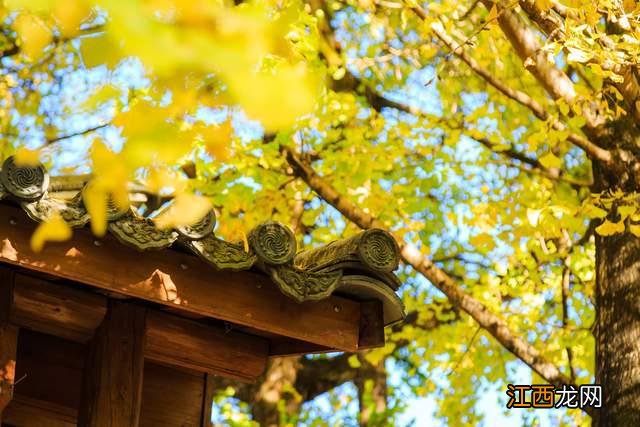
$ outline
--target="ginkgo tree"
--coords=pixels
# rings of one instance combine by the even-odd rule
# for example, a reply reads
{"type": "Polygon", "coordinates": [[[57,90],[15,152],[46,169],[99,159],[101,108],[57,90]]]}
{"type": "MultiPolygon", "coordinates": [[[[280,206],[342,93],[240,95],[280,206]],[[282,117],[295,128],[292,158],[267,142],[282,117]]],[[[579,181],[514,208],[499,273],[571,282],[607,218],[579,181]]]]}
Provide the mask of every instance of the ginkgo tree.
{"type": "MultiPolygon", "coordinates": [[[[355,418],[362,425],[397,425],[406,395],[434,397],[438,416],[451,425],[475,425],[484,417],[476,404],[489,388],[502,395],[508,382],[523,381],[513,368],[522,363],[532,371],[531,383],[603,384],[603,407],[554,413],[563,424],[640,425],[640,352],[638,306],[640,294],[640,212],[638,205],[640,162],[640,8],[636,1],[522,0],[513,2],[484,0],[425,2],[393,0],[297,0],[233,2],[194,0],[103,1],[5,0],[1,35],[0,128],[3,155],[14,153],[20,163],[43,162],[84,185],[94,233],[104,234],[107,203],[127,209],[131,185],[142,187],[150,197],[140,211],[150,216],[170,197],[174,208],[154,218],[161,227],[193,222],[213,205],[221,219],[216,233],[228,239],[242,239],[244,231],[268,217],[289,224],[305,245],[324,243],[364,228],[379,227],[392,231],[402,250],[403,297],[408,315],[405,323],[389,329],[387,346],[361,355],[274,359],[262,381],[252,386],[220,381],[220,415],[230,424],[340,424],[355,418]],[[327,414],[311,403],[326,392],[337,411],[327,414]]],[[[71,235],[63,220],[55,217],[34,233],[33,249],[71,235]]],[[[548,413],[524,411],[520,414],[529,421],[548,413]]]]}

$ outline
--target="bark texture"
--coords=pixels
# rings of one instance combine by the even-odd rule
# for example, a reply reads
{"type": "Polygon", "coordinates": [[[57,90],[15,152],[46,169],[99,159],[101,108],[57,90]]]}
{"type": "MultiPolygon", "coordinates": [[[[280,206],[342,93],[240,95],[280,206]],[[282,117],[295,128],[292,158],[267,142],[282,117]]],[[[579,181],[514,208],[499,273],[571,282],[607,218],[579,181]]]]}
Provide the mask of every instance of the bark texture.
{"type": "Polygon", "coordinates": [[[358,391],[359,409],[359,425],[363,427],[375,425],[384,424],[383,418],[381,415],[385,413],[387,409],[387,373],[384,364],[384,360],[374,365],[367,361],[363,356],[359,356],[361,367],[358,377],[355,382],[358,391]]]}
{"type": "MultiPolygon", "coordinates": [[[[640,426],[640,239],[626,230],[625,233],[603,236],[596,235],[596,321],[594,330],[596,342],[596,383],[601,384],[603,397],[602,407],[594,416],[594,427],[640,426]]],[[[637,191],[632,174],[614,175],[603,173],[603,168],[594,163],[595,191],[600,192],[608,190],[622,189],[628,193],[637,191]]],[[[618,127],[627,130],[621,134],[612,129],[612,133],[619,137],[629,136],[627,132],[631,127],[618,127]]],[[[613,216],[612,221],[620,220],[613,216]]]]}
{"type": "Polygon", "coordinates": [[[254,418],[261,426],[268,427],[272,427],[281,425],[281,411],[278,405],[279,401],[283,399],[285,403],[284,412],[288,415],[295,414],[299,408],[300,402],[292,392],[300,366],[299,357],[284,357],[271,359],[263,380],[259,385],[253,397],[252,414],[254,418]]]}
{"type": "Polygon", "coordinates": [[[596,302],[597,306],[596,335],[596,382],[603,386],[603,403],[594,425],[602,427],[607,426],[640,426],[640,239],[628,233],[606,237],[596,237],[596,269],[597,279],[596,302]]]}

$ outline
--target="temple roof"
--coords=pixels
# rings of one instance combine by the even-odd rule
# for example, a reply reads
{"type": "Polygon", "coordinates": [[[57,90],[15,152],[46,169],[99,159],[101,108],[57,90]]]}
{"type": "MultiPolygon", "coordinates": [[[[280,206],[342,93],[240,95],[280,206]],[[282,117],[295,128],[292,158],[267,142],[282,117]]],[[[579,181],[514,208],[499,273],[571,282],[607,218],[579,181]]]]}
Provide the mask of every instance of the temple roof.
{"type": "MultiPolygon", "coordinates": [[[[108,207],[108,232],[122,243],[142,251],[167,249],[191,252],[205,261],[215,270],[252,270],[268,276],[286,296],[298,302],[320,300],[335,294],[359,301],[378,300],[383,304],[385,326],[404,319],[404,307],[396,292],[400,283],[393,272],[399,267],[400,253],[394,238],[384,230],[370,229],[348,238],[335,241],[321,247],[298,250],[295,236],[288,227],[278,222],[268,221],[256,226],[248,235],[248,249],[243,242],[228,242],[215,235],[216,216],[213,209],[195,225],[160,230],[153,220],[142,215],[133,206],[123,212],[112,203],[108,207]]],[[[46,221],[57,213],[72,227],[85,227],[90,219],[84,204],[84,186],[68,197],[68,186],[58,185],[66,179],[59,177],[50,177],[44,167],[18,167],[11,156],[4,161],[0,173],[0,198],[9,203],[17,203],[32,220],[39,222],[46,221]]],[[[172,201],[168,201],[163,209],[169,209],[172,201]]]]}

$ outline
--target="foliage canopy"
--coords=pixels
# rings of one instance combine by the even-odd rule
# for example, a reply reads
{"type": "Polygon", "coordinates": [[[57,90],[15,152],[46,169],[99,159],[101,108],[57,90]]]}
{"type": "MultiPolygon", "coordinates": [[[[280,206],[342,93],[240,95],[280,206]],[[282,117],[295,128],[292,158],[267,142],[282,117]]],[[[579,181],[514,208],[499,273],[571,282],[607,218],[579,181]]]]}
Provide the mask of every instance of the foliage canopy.
{"type": "MultiPolygon", "coordinates": [[[[277,361],[270,369],[283,371],[275,398],[260,385],[221,384],[221,416],[233,425],[249,424],[248,411],[260,422],[331,424],[359,414],[362,425],[396,425],[402,415],[405,396],[432,396],[437,402],[436,415],[451,425],[475,425],[484,417],[477,403],[489,389],[502,396],[507,384],[522,379],[520,360],[533,369],[532,383],[594,383],[596,345],[592,329],[597,301],[595,255],[599,245],[622,235],[634,242],[640,234],[638,146],[640,102],[637,68],[640,55],[640,7],[635,0],[590,2],[579,0],[464,1],[298,0],[231,2],[198,0],[75,1],[51,0],[4,0],[0,38],[0,150],[26,164],[43,161],[60,174],[92,173],[87,201],[95,234],[105,234],[107,202],[126,208],[132,183],[151,195],[139,211],[151,216],[165,196],[174,198],[174,210],[155,219],[161,227],[192,223],[214,206],[220,219],[216,233],[229,240],[243,240],[245,231],[268,218],[289,224],[306,246],[325,243],[375,223],[392,231],[403,245],[403,297],[408,313],[407,322],[388,331],[388,346],[365,354],[277,361]],[[305,402],[350,382],[356,387],[328,394],[338,411],[332,414],[305,402]],[[251,407],[230,403],[234,394],[251,407]],[[359,411],[348,400],[360,401],[359,411]]],[[[41,249],[45,241],[69,238],[65,223],[57,217],[34,234],[34,249],[41,249]]],[[[558,415],[566,423],[583,424],[590,416],[576,409],[558,415]]]]}

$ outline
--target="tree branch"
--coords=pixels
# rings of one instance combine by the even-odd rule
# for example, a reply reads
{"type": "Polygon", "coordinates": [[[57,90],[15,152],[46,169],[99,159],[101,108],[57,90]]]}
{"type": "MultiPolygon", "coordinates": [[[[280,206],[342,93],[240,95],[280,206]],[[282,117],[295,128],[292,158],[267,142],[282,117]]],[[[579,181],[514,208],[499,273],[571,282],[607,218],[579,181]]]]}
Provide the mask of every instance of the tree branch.
{"type": "MultiPolygon", "coordinates": [[[[561,41],[565,41],[566,36],[562,19],[564,19],[558,10],[560,5],[555,4],[554,8],[544,11],[537,7],[535,0],[520,0],[519,4],[528,17],[552,40],[556,39],[561,41]]],[[[635,103],[640,99],[640,82],[635,72],[633,67],[613,66],[608,64],[598,63],[604,70],[610,70],[623,77],[623,83],[612,82],[613,84],[620,92],[628,105],[628,109],[637,120],[640,120],[640,110],[635,103]]],[[[615,49],[615,44],[610,38],[602,34],[599,38],[608,48],[615,49]]],[[[588,82],[585,77],[581,74],[582,79],[588,82]]],[[[568,12],[564,9],[565,17],[568,12]]]]}
{"type": "MultiPolygon", "coordinates": [[[[558,386],[571,383],[570,379],[560,372],[558,368],[549,362],[530,344],[515,334],[509,327],[504,320],[492,313],[487,307],[467,293],[450,277],[443,271],[436,266],[416,248],[395,236],[401,250],[402,259],[425,277],[436,287],[445,294],[453,306],[458,307],[470,315],[481,327],[489,332],[500,343],[515,356],[521,360],[549,383],[558,386]]],[[[304,181],[321,197],[359,227],[365,229],[376,227],[386,229],[384,225],[374,217],[361,209],[340,194],[307,164],[303,163],[295,151],[289,147],[281,146],[282,152],[295,174],[304,181]]]]}
{"type": "MultiPolygon", "coordinates": [[[[456,44],[454,40],[446,33],[441,23],[433,22],[430,27],[434,33],[449,49],[472,69],[477,74],[493,87],[506,96],[531,110],[535,116],[542,120],[547,120],[551,118],[543,107],[535,100],[525,93],[514,89],[508,86],[492,75],[478,64],[475,60],[465,53],[462,46],[456,44]]],[[[585,152],[590,159],[600,161],[604,166],[613,167],[613,157],[611,153],[578,134],[570,133],[567,138],[568,141],[580,148],[585,152]]],[[[423,20],[427,19],[426,12],[418,6],[413,6],[412,11],[423,20]]],[[[565,130],[566,126],[557,120],[552,119],[551,124],[556,130],[565,130]]]]}
{"type": "Polygon", "coordinates": [[[507,37],[526,67],[554,100],[562,98],[571,103],[576,97],[576,92],[573,83],[565,73],[555,67],[553,63],[548,60],[546,55],[541,49],[541,45],[535,32],[523,22],[520,16],[507,5],[491,0],[482,0],[487,9],[491,9],[495,4],[498,8],[498,23],[503,32],[507,37]]]}
{"type": "Polygon", "coordinates": [[[592,185],[592,181],[584,181],[562,175],[559,169],[551,169],[547,168],[540,163],[538,159],[530,157],[514,149],[512,146],[506,150],[497,151],[492,149],[493,145],[487,138],[476,138],[470,137],[497,154],[501,155],[506,158],[516,160],[531,167],[531,169],[518,165],[513,165],[524,172],[537,174],[553,181],[564,182],[578,189],[582,187],[589,187],[592,185]]]}
{"type": "MultiPolygon", "coordinates": [[[[461,59],[477,74],[504,95],[528,108],[541,120],[549,120],[549,115],[540,104],[525,93],[511,88],[485,70],[472,58],[463,51],[462,46],[454,47],[456,42],[447,34],[439,23],[433,23],[431,28],[435,35],[457,56],[461,59]]],[[[424,115],[423,111],[411,106],[390,100],[368,86],[349,72],[342,79],[334,84],[334,90],[339,91],[353,90],[357,92],[359,87],[364,87],[364,95],[373,109],[380,112],[385,107],[391,108],[417,116],[424,115]]],[[[321,28],[323,38],[321,44],[321,51],[329,63],[335,65],[341,64],[340,47],[334,37],[329,24],[323,21],[321,28]]],[[[607,165],[614,161],[611,154],[578,134],[570,133],[566,139],[584,150],[590,159],[598,159],[607,165]]],[[[420,19],[426,20],[427,16],[425,11],[421,7],[417,6],[411,9],[420,19]]],[[[551,125],[558,130],[563,130],[567,127],[555,119],[551,125]]]]}
{"type": "Polygon", "coordinates": [[[85,135],[96,131],[103,128],[108,127],[111,123],[102,124],[73,133],[59,136],[52,138],[46,140],[46,145],[50,145],[63,140],[73,138],[73,137],[85,135]]]}

